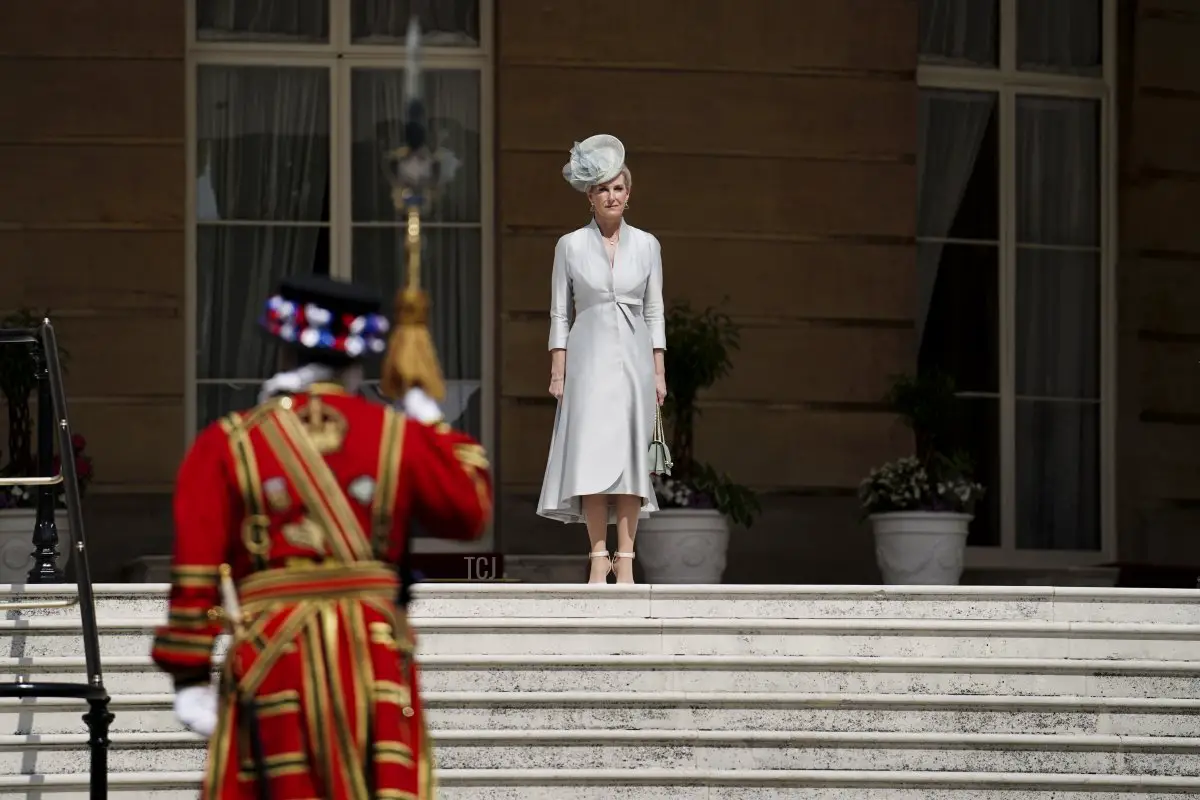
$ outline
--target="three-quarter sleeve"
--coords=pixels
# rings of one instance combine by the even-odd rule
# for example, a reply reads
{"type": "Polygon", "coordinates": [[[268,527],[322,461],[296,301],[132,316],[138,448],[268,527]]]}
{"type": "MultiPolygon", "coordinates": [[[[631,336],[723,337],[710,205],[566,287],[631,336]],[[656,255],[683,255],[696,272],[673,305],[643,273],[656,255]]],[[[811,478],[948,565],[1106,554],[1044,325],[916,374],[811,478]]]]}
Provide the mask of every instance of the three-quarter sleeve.
{"type": "Polygon", "coordinates": [[[552,277],[550,316],[550,328],[548,350],[566,349],[570,325],[569,320],[569,310],[572,299],[572,291],[566,254],[567,248],[566,236],[558,240],[555,248],[552,277]]]}
{"type": "Polygon", "coordinates": [[[666,350],[665,314],[664,314],[661,246],[656,237],[651,236],[650,259],[650,271],[643,300],[645,322],[650,333],[653,349],[666,350]]]}

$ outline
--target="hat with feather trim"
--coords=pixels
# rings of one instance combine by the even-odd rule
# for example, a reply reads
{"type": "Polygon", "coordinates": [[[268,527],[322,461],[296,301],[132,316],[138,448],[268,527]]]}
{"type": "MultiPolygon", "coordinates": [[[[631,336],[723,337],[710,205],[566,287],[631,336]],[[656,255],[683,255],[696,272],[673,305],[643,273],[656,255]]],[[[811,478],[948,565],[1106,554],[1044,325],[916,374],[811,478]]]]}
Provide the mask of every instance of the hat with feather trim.
{"type": "Polygon", "coordinates": [[[609,182],[618,176],[625,165],[625,149],[623,143],[616,137],[606,134],[597,134],[574,144],[568,163],[562,168],[563,177],[578,191],[584,192],[591,187],[609,182]]]}

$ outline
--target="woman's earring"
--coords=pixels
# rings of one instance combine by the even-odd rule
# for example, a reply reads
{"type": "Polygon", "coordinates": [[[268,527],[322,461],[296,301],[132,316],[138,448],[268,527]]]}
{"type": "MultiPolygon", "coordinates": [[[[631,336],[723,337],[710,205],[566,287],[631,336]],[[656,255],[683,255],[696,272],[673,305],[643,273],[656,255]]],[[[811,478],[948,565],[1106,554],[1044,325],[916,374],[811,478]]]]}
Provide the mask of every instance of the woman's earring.
{"type": "Polygon", "coordinates": [[[629,202],[625,202],[623,208],[623,210],[628,210],[629,206],[629,202]]]}

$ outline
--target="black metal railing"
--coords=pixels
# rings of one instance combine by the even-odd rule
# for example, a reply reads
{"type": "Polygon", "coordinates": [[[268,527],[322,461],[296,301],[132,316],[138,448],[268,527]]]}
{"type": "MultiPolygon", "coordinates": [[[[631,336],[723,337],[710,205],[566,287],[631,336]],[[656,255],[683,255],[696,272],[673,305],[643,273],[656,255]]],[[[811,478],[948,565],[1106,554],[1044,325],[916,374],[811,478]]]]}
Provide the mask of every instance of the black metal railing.
{"type": "Polygon", "coordinates": [[[57,341],[48,318],[37,328],[0,330],[0,347],[20,346],[33,348],[37,375],[37,413],[38,475],[0,477],[0,485],[36,486],[38,494],[36,524],[31,534],[34,562],[27,579],[30,584],[61,583],[64,575],[57,565],[59,538],[54,518],[60,486],[65,496],[77,589],[74,598],[49,601],[37,600],[0,602],[0,612],[33,609],[63,609],[79,605],[86,667],[86,683],[20,681],[11,683],[0,682],[0,698],[76,698],[87,702],[88,710],[83,716],[90,738],[90,800],[107,800],[107,758],[110,725],[114,718],[109,709],[110,699],[103,682],[95,605],[87,553],[78,477],[72,447],[72,438],[57,341]],[[55,436],[61,457],[57,475],[53,468],[55,436]]]}

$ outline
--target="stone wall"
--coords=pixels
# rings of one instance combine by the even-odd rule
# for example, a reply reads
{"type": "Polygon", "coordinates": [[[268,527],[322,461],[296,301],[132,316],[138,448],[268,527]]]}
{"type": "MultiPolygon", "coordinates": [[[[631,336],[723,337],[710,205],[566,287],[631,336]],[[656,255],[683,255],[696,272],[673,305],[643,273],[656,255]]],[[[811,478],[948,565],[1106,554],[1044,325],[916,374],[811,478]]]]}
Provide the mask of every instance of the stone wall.
{"type": "Polygon", "coordinates": [[[5,191],[0,192],[0,314],[25,306],[51,310],[59,338],[70,357],[67,385],[72,426],[88,439],[97,480],[87,503],[96,577],[112,579],[132,552],[169,549],[170,528],[161,523],[171,481],[184,447],[184,239],[185,141],[184,3],[159,0],[39,0],[35,3],[5,3],[0,15],[0,170],[5,191]]]}
{"type": "Polygon", "coordinates": [[[1200,225],[1195,224],[1200,200],[1200,5],[1188,0],[1142,0],[1123,4],[1121,107],[1121,178],[1119,295],[1120,313],[1119,375],[1121,420],[1120,431],[1121,550],[1123,558],[1165,564],[1200,564],[1200,354],[1200,225]]]}

